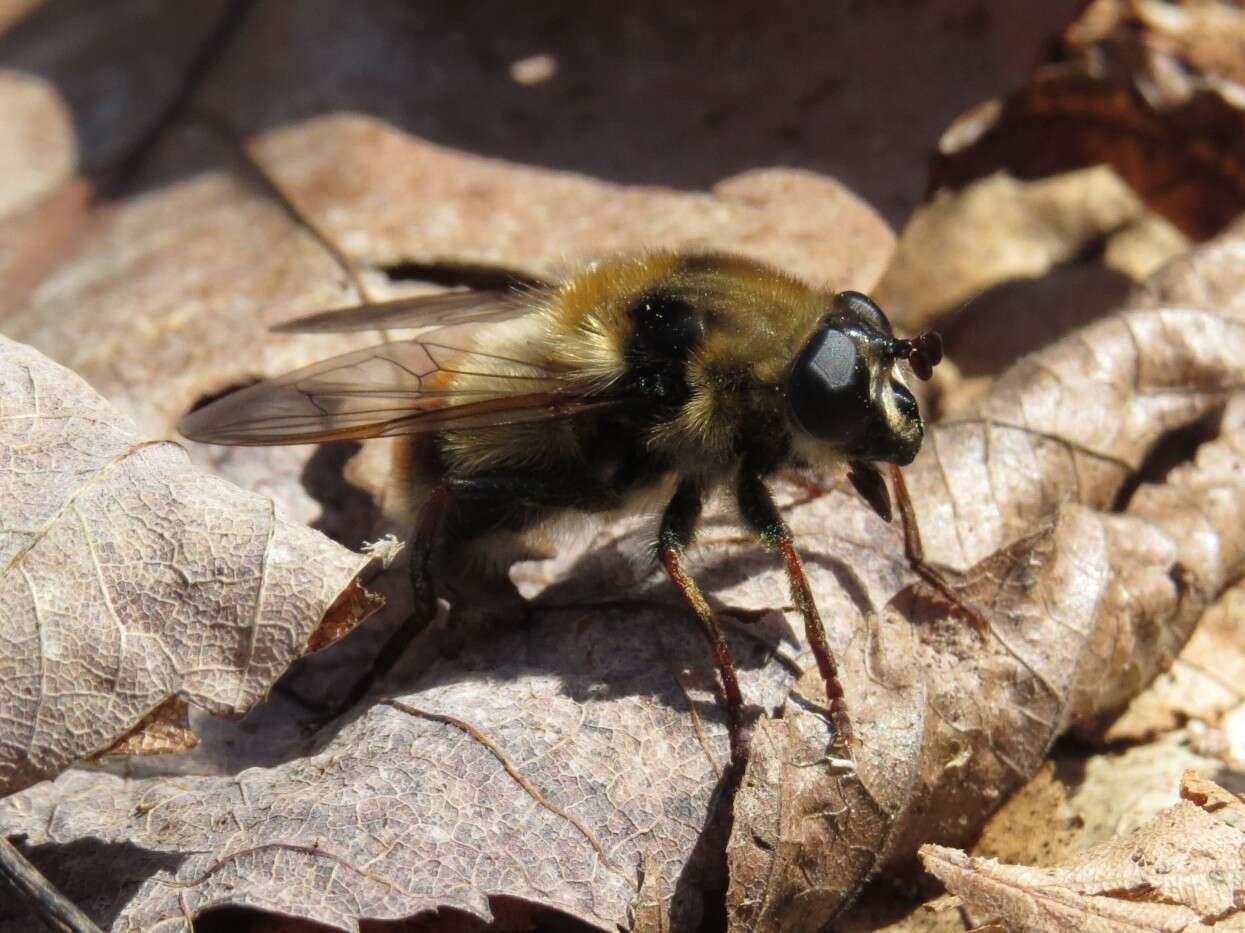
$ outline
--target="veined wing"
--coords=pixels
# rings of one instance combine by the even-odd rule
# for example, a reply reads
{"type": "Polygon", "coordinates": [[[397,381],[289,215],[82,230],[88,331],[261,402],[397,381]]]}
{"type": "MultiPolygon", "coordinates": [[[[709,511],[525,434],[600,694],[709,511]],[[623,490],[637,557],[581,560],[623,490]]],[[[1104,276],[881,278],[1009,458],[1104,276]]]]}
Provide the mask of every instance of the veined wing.
{"type": "Polygon", "coordinates": [[[437,343],[438,333],[423,339],[395,341],[335,357],[233,393],[185,416],[177,428],[187,439],[230,445],[281,445],[394,436],[446,429],[473,429],[566,417],[620,404],[623,398],[590,392],[581,381],[533,362],[437,343]]]}
{"type": "Polygon", "coordinates": [[[275,326],[272,330],[279,333],[347,332],[377,329],[400,328],[436,328],[468,323],[498,322],[522,316],[536,308],[530,291],[510,290],[463,290],[430,295],[415,296],[351,307],[335,309],[295,319],[275,326]]]}

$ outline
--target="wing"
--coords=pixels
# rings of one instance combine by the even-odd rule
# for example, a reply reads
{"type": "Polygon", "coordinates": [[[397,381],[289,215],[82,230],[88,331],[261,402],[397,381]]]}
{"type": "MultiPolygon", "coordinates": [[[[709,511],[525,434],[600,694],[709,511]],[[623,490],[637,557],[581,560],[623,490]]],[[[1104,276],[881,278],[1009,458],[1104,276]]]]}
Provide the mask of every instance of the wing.
{"type": "Polygon", "coordinates": [[[352,307],[335,309],[292,320],[275,326],[272,330],[279,333],[344,332],[393,328],[428,328],[470,323],[505,321],[529,313],[537,308],[530,291],[511,290],[497,291],[462,290],[430,295],[416,296],[352,307]]]}
{"type": "Polygon", "coordinates": [[[622,396],[588,392],[582,381],[538,364],[437,342],[438,334],[428,338],[395,341],[329,359],[233,393],[187,415],[177,427],[185,437],[209,443],[246,446],[312,443],[405,435],[445,429],[474,429],[567,417],[624,403],[622,396]]]}

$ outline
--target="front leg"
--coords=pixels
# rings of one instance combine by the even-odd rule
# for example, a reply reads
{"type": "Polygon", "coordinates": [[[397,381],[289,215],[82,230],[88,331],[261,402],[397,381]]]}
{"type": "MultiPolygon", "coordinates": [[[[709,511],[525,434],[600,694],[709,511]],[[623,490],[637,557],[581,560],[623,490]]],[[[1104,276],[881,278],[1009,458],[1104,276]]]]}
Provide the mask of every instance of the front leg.
{"type": "Polygon", "coordinates": [[[989,632],[990,624],[984,614],[961,597],[953,584],[948,581],[941,572],[926,559],[914,508],[900,467],[891,465],[891,475],[904,538],[905,556],[910,566],[919,577],[950,603],[953,608],[959,610],[978,633],[983,636],[989,632]]]}
{"type": "Polygon", "coordinates": [[[700,589],[686,569],[685,553],[692,540],[702,510],[703,502],[700,488],[686,480],[680,484],[662,517],[658,543],[658,554],[661,564],[697,618],[710,644],[721,681],[729,719],[730,731],[731,763],[733,768],[742,769],[746,758],[746,737],[743,729],[742,696],[733,659],[722,629],[700,589]]]}
{"type": "Polygon", "coordinates": [[[832,725],[840,742],[848,746],[854,744],[854,736],[836,663],[827,642],[823,625],[801,561],[794,547],[793,538],[759,472],[745,467],[740,474],[737,492],[738,505],[745,522],[759,535],[764,546],[770,550],[777,550],[783,559],[793,601],[803,617],[806,633],[825,686],[832,725]]]}

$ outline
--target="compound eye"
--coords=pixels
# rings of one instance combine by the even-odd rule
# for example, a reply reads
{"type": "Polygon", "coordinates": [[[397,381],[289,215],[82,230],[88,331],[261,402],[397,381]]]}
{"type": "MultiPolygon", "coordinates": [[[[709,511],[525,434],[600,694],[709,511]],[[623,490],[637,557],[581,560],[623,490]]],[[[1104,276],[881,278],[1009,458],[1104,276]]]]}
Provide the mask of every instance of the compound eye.
{"type": "Polygon", "coordinates": [[[826,327],[815,334],[795,361],[789,379],[789,398],[793,414],[802,428],[822,440],[839,443],[846,442],[861,430],[862,421],[861,414],[869,403],[869,372],[855,336],[833,327],[826,327]]]}
{"type": "Polygon", "coordinates": [[[893,331],[890,323],[883,311],[867,296],[857,291],[845,291],[835,294],[833,301],[834,310],[849,319],[860,323],[878,333],[892,337],[893,331]]]}

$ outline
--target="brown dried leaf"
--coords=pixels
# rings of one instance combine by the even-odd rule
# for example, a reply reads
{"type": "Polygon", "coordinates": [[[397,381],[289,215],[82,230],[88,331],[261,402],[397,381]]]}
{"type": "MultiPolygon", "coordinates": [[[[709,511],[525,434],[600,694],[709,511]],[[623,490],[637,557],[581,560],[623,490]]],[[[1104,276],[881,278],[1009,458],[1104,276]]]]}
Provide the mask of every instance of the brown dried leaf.
{"type": "Polygon", "coordinates": [[[1197,737],[1201,747],[1209,751],[1212,743],[1219,742],[1218,755],[1227,760],[1245,750],[1240,740],[1230,745],[1225,731],[1234,715],[1239,718],[1245,696],[1241,686],[1245,681],[1245,645],[1241,644],[1240,632],[1245,621],[1245,592],[1239,584],[1227,592],[1204,616],[1190,640],[1169,671],[1133,700],[1125,714],[1113,723],[1104,737],[1108,742],[1131,742],[1144,741],[1189,722],[1196,722],[1210,731],[1197,737]]]}
{"type": "Polygon", "coordinates": [[[870,697],[856,714],[862,736],[858,793],[873,801],[846,807],[841,778],[765,780],[785,767],[807,775],[809,756],[830,738],[825,727],[794,701],[782,711],[782,740],[756,746],[740,796],[730,850],[734,919],[739,930],[814,929],[873,872],[930,839],[969,841],[993,808],[1034,772],[1056,736],[1069,726],[1089,730],[1106,721],[1160,671],[1168,667],[1208,602],[1240,573],[1244,554],[1241,431],[1245,410],[1238,399],[1225,410],[1220,437],[1157,485],[1143,485],[1122,502],[1122,514],[1105,512],[1163,435],[1218,408],[1242,385],[1245,329],[1237,319],[1180,305],[1128,311],[1084,330],[1017,363],[970,415],[935,428],[921,457],[907,472],[929,551],[946,564],[964,569],[964,595],[991,618],[991,632],[981,641],[965,623],[905,591],[877,602],[877,621],[866,622],[868,667],[861,671],[860,649],[843,653],[849,697],[870,697]],[[900,725],[903,739],[873,733],[879,723],[900,725]],[[870,759],[886,754],[896,758],[877,770],[870,759]],[[815,891],[820,910],[803,911],[815,891]]]}
{"type": "Polygon", "coordinates": [[[1241,854],[1245,846],[1245,806],[1239,798],[1188,771],[1180,787],[1184,800],[1132,834],[1092,848],[1054,868],[1036,869],[968,856],[962,852],[929,844],[920,849],[925,865],[982,920],[997,920],[1010,931],[1109,931],[1168,930],[1189,933],[1219,929],[1238,923],[1245,908],[1245,868],[1241,854]]]}
{"type": "Polygon", "coordinates": [[[1236,787],[1240,777],[1229,767],[1196,751],[1187,731],[1177,730],[1146,744],[1115,748],[1103,754],[1078,743],[1060,743],[1054,751],[1053,760],[991,817],[971,850],[971,855],[1039,868],[1056,867],[1088,849],[1139,828],[1179,801],[1180,778],[1187,769],[1197,769],[1236,787]]]}
{"type": "Polygon", "coordinates": [[[1023,183],[1000,173],[975,181],[961,191],[940,190],[905,226],[889,266],[872,294],[911,332],[936,327],[944,337],[947,355],[955,365],[934,371],[940,412],[955,413],[979,397],[991,379],[1022,356],[1118,309],[1135,285],[1190,245],[1186,237],[1147,207],[1109,167],[1101,166],[1023,183]]]}
{"type": "Polygon", "coordinates": [[[1155,88],[1172,93],[1170,86],[1182,78],[1184,82],[1220,79],[1245,86],[1245,13],[1239,5],[1218,0],[1185,0],[1175,3],[1158,0],[1092,0],[1079,19],[1066,30],[1066,41],[1072,49],[1086,49],[1101,45],[1115,58],[1148,68],[1151,76],[1166,75],[1168,87],[1155,88]]]}
{"type": "Polygon", "coordinates": [[[1225,228],[1245,207],[1245,161],[1241,157],[1245,128],[1245,85],[1241,85],[1241,52],[1245,47],[1245,16],[1237,6],[1212,0],[1171,3],[1148,0],[1098,0],[1066,31],[1065,60],[1039,69],[1026,86],[1006,96],[977,105],[954,121],[942,138],[929,190],[959,186],[1002,169],[1019,178],[1034,179],[1096,164],[1109,164],[1152,208],[1195,240],[1207,239],[1225,228]]]}
{"type": "Polygon", "coordinates": [[[154,714],[191,703],[218,716],[239,716],[257,702],[292,660],[304,653],[328,607],[367,562],[273,512],[271,503],[191,470],[183,451],[171,444],[143,442],[107,404],[76,377],[27,348],[0,337],[0,516],[0,613],[6,713],[0,735],[0,785],[7,793],[58,773],[71,763],[106,751],[155,751],[157,722],[165,723],[159,750],[189,741],[184,730],[168,731],[168,719],[154,714]]]}
{"type": "MultiPolygon", "coordinates": [[[[909,477],[932,553],[969,569],[967,593],[993,620],[985,639],[913,586],[895,530],[839,491],[791,506],[787,513],[808,557],[862,739],[858,778],[828,768],[815,678],[790,693],[794,673],[809,662],[787,621],[772,614],[749,633],[775,646],[757,653],[738,644],[748,700],[783,714],[761,719],[728,850],[735,927],[795,929],[821,924],[887,862],[904,859],[928,838],[964,842],[1004,797],[1037,769],[1054,737],[1069,724],[1099,721],[1170,661],[1204,606],[1238,571],[1244,551],[1237,406],[1228,407],[1221,439],[1202,448],[1198,461],[1133,494],[1123,515],[1103,512],[1165,433],[1222,405],[1244,376],[1245,330],[1234,318],[1179,305],[1129,311],[1020,362],[972,418],[936,429],[909,477]]],[[[604,928],[651,912],[652,891],[639,900],[639,867],[655,861],[674,929],[691,929],[722,880],[723,812],[714,805],[726,745],[709,667],[689,625],[656,604],[593,608],[582,601],[627,589],[624,554],[644,540],[606,532],[526,629],[482,636],[457,661],[436,661],[390,705],[373,707],[314,755],[231,776],[128,781],[73,774],[7,804],[4,820],[38,848],[89,837],[178,857],[177,867],[137,872],[128,887],[100,889],[78,867],[76,895],[118,925],[150,926],[223,904],[245,904],[351,926],[359,917],[396,918],[445,905],[487,918],[493,899],[515,898],[556,908],[604,928]]],[[[704,584],[728,606],[744,610],[772,607],[781,573],[726,524],[706,529],[704,584]]]]}
{"type": "MultiPolygon", "coordinates": [[[[964,841],[1003,797],[1037,767],[1057,732],[1120,707],[1180,646],[1200,608],[1239,570],[1232,416],[1208,463],[1171,474],[1161,493],[1124,496],[1133,516],[1103,515],[1166,433],[1217,409],[1240,383],[1241,336],[1217,306],[1175,297],[1158,309],[1111,320],[1019,364],[970,416],[934,434],[910,475],[933,556],[969,570],[969,593],[995,621],[985,640],[912,583],[896,531],[842,492],[792,502],[787,513],[806,552],[863,741],[859,778],[829,768],[815,680],[797,677],[810,661],[791,612],[771,612],[735,639],[748,700],[765,710],[729,848],[735,926],[823,924],[882,864],[909,858],[924,838],[964,841]],[[1209,501],[1204,527],[1182,528],[1209,501]]],[[[315,750],[292,758],[254,745],[215,750],[217,774],[131,779],[75,772],[10,799],[0,811],[10,832],[23,832],[51,876],[114,928],[183,927],[212,906],[248,905],[352,928],[363,918],[398,918],[439,909],[458,919],[504,917],[510,909],[559,911],[603,928],[636,923],[687,931],[724,895],[728,802],[720,779],[726,738],[702,645],[678,610],[655,601],[666,588],[627,569],[646,536],[608,528],[573,568],[523,568],[535,588],[549,585],[528,628],[482,633],[456,660],[436,660],[430,643],[415,645],[423,675],[392,678],[393,703],[373,706],[315,750]],[[631,601],[593,606],[588,601],[619,592],[631,601]]],[[[866,286],[884,259],[890,236],[870,211],[832,182],[802,173],[753,172],[704,195],[606,185],[572,175],[512,167],[436,148],[371,119],[336,116],[281,130],[258,139],[254,151],[295,200],[359,262],[400,274],[553,271],[563,256],[674,241],[749,250],[816,278],[866,286]]],[[[150,175],[180,182],[96,215],[97,226],[17,318],[24,333],[75,364],[158,432],[201,395],[342,347],[335,339],[261,337],[276,319],[352,297],[324,249],[234,175],[228,154],[187,133],[150,175]],[[96,349],[76,337],[103,331],[111,339],[96,349]]],[[[781,572],[730,524],[706,528],[702,581],[727,607],[757,614],[781,601],[781,572]]],[[[299,483],[306,455],[288,452],[284,465],[237,451],[216,462],[295,501],[308,518],[319,509],[299,483]]],[[[252,65],[273,60],[262,43],[240,56],[252,65]]],[[[269,33],[281,35],[280,15],[261,5],[269,33]]],[[[387,287],[373,267],[363,277],[371,289],[387,287]]]]}
{"type": "Polygon", "coordinates": [[[368,114],[423,139],[517,163],[553,167],[634,185],[654,183],[699,190],[758,166],[791,165],[838,178],[894,223],[902,219],[918,199],[930,142],[952,115],[972,101],[1022,80],[1051,37],[1079,7],[1081,0],[980,6],[957,0],[935,0],[906,8],[901,18],[885,5],[861,4],[849,9],[814,3],[782,12],[751,5],[717,6],[710,17],[700,7],[647,0],[625,6],[597,5],[589,15],[571,17],[557,0],[465,13],[454,4],[413,8],[387,0],[302,0],[296,11],[281,4],[255,4],[243,32],[202,92],[207,107],[230,115],[247,134],[258,134],[317,115],[339,112],[368,114]],[[552,78],[532,86],[513,79],[517,64],[538,55],[557,66],[552,78]]]}
{"type": "Polygon", "coordinates": [[[180,697],[172,696],[145,717],[126,735],[96,757],[113,756],[130,756],[178,753],[187,751],[195,747],[200,741],[191,728],[189,717],[189,706],[180,697]]]}
{"type": "Polygon", "coordinates": [[[71,119],[59,96],[49,83],[33,75],[12,71],[0,71],[0,123],[7,131],[0,149],[0,178],[5,182],[0,188],[0,219],[29,206],[70,180],[76,167],[71,119]]]}

